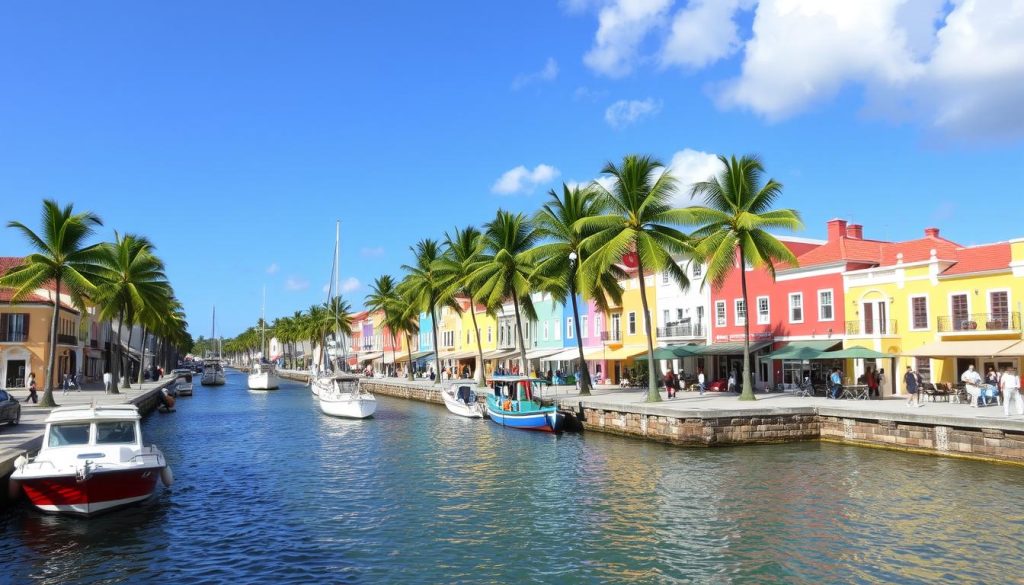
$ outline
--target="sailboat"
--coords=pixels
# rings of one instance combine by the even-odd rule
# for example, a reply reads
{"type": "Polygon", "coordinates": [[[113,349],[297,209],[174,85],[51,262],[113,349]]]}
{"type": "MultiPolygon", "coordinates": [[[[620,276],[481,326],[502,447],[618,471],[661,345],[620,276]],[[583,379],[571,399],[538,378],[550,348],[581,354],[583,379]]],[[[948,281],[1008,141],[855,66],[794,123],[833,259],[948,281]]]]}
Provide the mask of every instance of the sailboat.
{"type": "MultiPolygon", "coordinates": [[[[361,419],[371,417],[375,412],[377,403],[373,395],[363,390],[356,377],[336,374],[327,370],[328,365],[327,354],[327,341],[325,336],[321,344],[323,355],[321,363],[324,372],[312,382],[313,391],[318,397],[321,411],[330,416],[361,419]]],[[[339,276],[340,222],[336,222],[335,255],[328,305],[331,305],[339,276]]]]}
{"type": "Polygon", "coordinates": [[[216,337],[215,330],[216,313],[214,306],[213,313],[213,319],[211,340],[217,344],[217,357],[210,356],[203,360],[203,371],[201,379],[201,385],[206,386],[225,385],[225,376],[220,353],[220,345],[216,337]]]}
{"type": "Polygon", "coordinates": [[[265,335],[265,298],[266,292],[264,287],[264,296],[260,322],[261,330],[261,348],[257,360],[253,365],[248,377],[248,388],[252,390],[270,390],[277,389],[280,384],[280,380],[276,370],[275,364],[265,359],[266,342],[265,335]]]}

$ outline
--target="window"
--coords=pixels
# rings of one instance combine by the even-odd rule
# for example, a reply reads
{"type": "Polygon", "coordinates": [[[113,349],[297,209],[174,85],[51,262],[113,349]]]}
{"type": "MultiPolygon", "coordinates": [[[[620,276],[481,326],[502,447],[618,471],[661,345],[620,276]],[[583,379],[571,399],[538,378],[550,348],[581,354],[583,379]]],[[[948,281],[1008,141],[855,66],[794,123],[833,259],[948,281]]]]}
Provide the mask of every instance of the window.
{"type": "Polygon", "coordinates": [[[725,301],[716,301],[716,326],[721,327],[726,326],[726,310],[725,301]]]}
{"type": "Polygon", "coordinates": [[[734,314],[735,324],[738,326],[746,324],[746,319],[747,313],[745,303],[743,299],[734,299],[734,314]]]}
{"type": "Polygon", "coordinates": [[[22,342],[27,340],[29,327],[29,323],[28,314],[14,313],[5,313],[0,315],[0,341],[11,342],[22,342]]]}
{"type": "Polygon", "coordinates": [[[676,310],[676,319],[678,322],[682,322],[684,318],[684,311],[681,307],[676,310]]]}
{"type": "Polygon", "coordinates": [[[600,333],[602,332],[602,314],[596,314],[594,321],[594,330],[595,336],[600,337],[600,333]]]}
{"type": "Polygon", "coordinates": [[[830,321],[834,319],[833,292],[830,288],[829,290],[822,290],[818,291],[818,307],[819,313],[818,317],[819,321],[830,321]]]}
{"type": "Polygon", "coordinates": [[[554,335],[554,340],[561,340],[561,330],[560,323],[558,319],[554,319],[551,321],[554,335]]]}
{"type": "Polygon", "coordinates": [[[470,333],[467,329],[466,334],[466,343],[467,345],[470,344],[470,333]]]}
{"type": "Polygon", "coordinates": [[[548,321],[544,321],[543,336],[543,340],[546,340],[545,341],[549,339],[549,323],[548,321]]]}
{"type": "Polygon", "coordinates": [[[927,297],[922,296],[911,297],[911,316],[912,328],[916,330],[928,330],[928,306],[927,297]]]}
{"type": "Polygon", "coordinates": [[[663,324],[666,325],[670,322],[670,312],[668,309],[664,309],[663,312],[663,324]]]}
{"type": "Polygon", "coordinates": [[[628,333],[630,335],[636,335],[636,316],[635,312],[630,312],[627,317],[627,321],[628,333]]]}
{"type": "Polygon", "coordinates": [[[702,276],[702,265],[698,262],[693,262],[692,267],[692,274],[694,279],[701,278],[702,276]]]}
{"type": "Polygon", "coordinates": [[[916,370],[920,376],[922,382],[931,382],[931,377],[930,358],[924,357],[917,357],[915,362],[916,370]]]}
{"type": "Polygon", "coordinates": [[[566,320],[566,339],[575,339],[575,325],[572,317],[568,317],[566,320]]]}
{"type": "Polygon", "coordinates": [[[588,316],[584,314],[581,318],[580,334],[583,339],[588,339],[588,316]]]}
{"type": "Polygon", "coordinates": [[[75,424],[64,424],[51,426],[48,444],[49,447],[58,447],[72,445],[84,445],[89,443],[89,438],[90,424],[87,423],[83,424],[77,423],[75,424]]]}
{"type": "Polygon", "coordinates": [[[971,311],[968,307],[967,298],[967,294],[955,294],[949,297],[949,301],[952,310],[953,324],[953,330],[970,329],[971,311]]]}
{"type": "Polygon", "coordinates": [[[989,293],[990,321],[994,322],[997,329],[1009,329],[1009,311],[1008,292],[1004,291],[993,291],[989,293]]]}
{"type": "Polygon", "coordinates": [[[757,323],[760,325],[770,324],[770,308],[769,297],[765,296],[759,296],[757,299],[757,323]]]}
{"type": "Polygon", "coordinates": [[[789,321],[792,323],[803,323],[802,293],[791,293],[789,296],[789,321]]]}
{"type": "Polygon", "coordinates": [[[612,340],[621,340],[621,313],[615,313],[611,315],[610,332],[610,336],[612,340]]]}
{"type": "Polygon", "coordinates": [[[96,442],[98,444],[135,443],[135,423],[131,421],[118,421],[110,422],[96,423],[96,431],[97,435],[96,442]]]}
{"type": "Polygon", "coordinates": [[[667,271],[661,272],[662,276],[662,284],[669,284],[669,275],[667,271]]]}
{"type": "Polygon", "coordinates": [[[489,344],[492,340],[492,327],[488,325],[487,334],[487,340],[489,344]]]}

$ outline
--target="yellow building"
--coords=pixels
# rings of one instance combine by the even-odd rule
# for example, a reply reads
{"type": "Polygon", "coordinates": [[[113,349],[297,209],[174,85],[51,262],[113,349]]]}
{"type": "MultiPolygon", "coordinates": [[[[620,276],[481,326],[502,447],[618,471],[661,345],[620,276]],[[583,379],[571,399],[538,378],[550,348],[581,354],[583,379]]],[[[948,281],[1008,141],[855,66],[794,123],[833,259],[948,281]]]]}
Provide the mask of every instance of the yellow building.
{"type": "MultiPolygon", "coordinates": [[[[612,383],[619,383],[631,373],[636,371],[636,357],[643,357],[647,349],[647,339],[639,278],[636,275],[619,283],[623,288],[622,302],[620,306],[610,307],[606,315],[600,315],[603,326],[602,334],[603,348],[587,349],[585,356],[588,362],[594,362],[593,368],[600,373],[601,379],[612,383]]],[[[649,314],[657,314],[655,280],[653,275],[649,275],[644,278],[649,314]]],[[[654,332],[652,323],[652,338],[654,332]]]]}
{"type": "Polygon", "coordinates": [[[882,391],[888,395],[906,393],[902,378],[908,368],[916,370],[925,382],[957,383],[971,364],[983,374],[991,368],[1019,367],[1024,354],[1021,350],[1021,304],[1024,299],[1024,239],[972,247],[962,247],[938,236],[938,230],[928,229],[924,239],[889,245],[878,267],[844,273],[844,280],[847,321],[845,347],[863,347],[898,356],[873,363],[869,360],[853,360],[848,371],[857,377],[871,366],[887,369],[882,391]]]}
{"type": "MultiPolygon", "coordinates": [[[[0,289],[0,379],[4,388],[11,389],[25,388],[29,374],[34,372],[37,386],[41,390],[45,387],[44,380],[48,357],[53,310],[53,291],[39,290],[17,303],[11,303],[12,291],[0,289]]],[[[63,303],[57,335],[57,358],[53,375],[53,387],[58,387],[66,374],[78,374],[83,369],[82,350],[79,340],[80,318],[78,311],[63,303]]]]}

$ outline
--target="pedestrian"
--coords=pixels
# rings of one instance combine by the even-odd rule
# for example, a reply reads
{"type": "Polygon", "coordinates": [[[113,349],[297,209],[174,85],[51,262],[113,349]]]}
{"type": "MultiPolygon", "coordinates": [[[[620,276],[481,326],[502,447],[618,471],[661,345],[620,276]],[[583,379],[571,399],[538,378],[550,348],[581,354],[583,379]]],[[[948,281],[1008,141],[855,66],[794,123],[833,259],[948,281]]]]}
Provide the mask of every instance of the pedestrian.
{"type": "Polygon", "coordinates": [[[1016,402],[1016,414],[1020,415],[1024,415],[1024,403],[1020,394],[1020,378],[1014,369],[1007,367],[999,381],[1003,396],[1004,415],[1010,417],[1010,406],[1011,402],[1016,402]]]}
{"type": "Polygon", "coordinates": [[[666,372],[663,377],[664,386],[665,386],[668,398],[672,400],[675,396],[675,391],[677,380],[672,368],[668,367],[666,372]]]}
{"type": "Polygon", "coordinates": [[[698,369],[698,374],[697,379],[699,391],[699,395],[702,397],[706,390],[705,381],[705,375],[702,369],[698,369]]]}
{"type": "Polygon", "coordinates": [[[842,388],[842,377],[839,369],[835,368],[830,376],[831,394],[831,399],[838,399],[842,388]]]}
{"type": "Polygon", "coordinates": [[[869,369],[867,373],[867,383],[869,391],[869,398],[874,397],[876,398],[879,397],[879,392],[878,377],[876,373],[873,369],[869,369]]]}
{"type": "Polygon", "coordinates": [[[29,379],[29,394],[24,401],[24,402],[28,403],[30,399],[33,404],[35,404],[38,402],[38,398],[36,384],[34,374],[30,374],[29,379]]]}
{"type": "Polygon", "coordinates": [[[728,391],[732,392],[736,391],[737,380],[735,370],[733,370],[730,374],[728,381],[727,387],[728,391]]]}
{"type": "Polygon", "coordinates": [[[878,371],[877,379],[878,395],[880,399],[883,394],[884,396],[885,376],[885,372],[884,368],[878,371]]]}
{"type": "Polygon", "coordinates": [[[907,366],[906,372],[904,378],[906,389],[910,397],[907,401],[906,405],[909,407],[916,402],[916,407],[921,407],[919,392],[919,380],[917,372],[913,370],[910,366],[907,366]]]}
{"type": "Polygon", "coordinates": [[[979,401],[983,400],[981,394],[981,385],[982,379],[979,373],[975,369],[974,365],[970,364],[965,372],[961,376],[961,381],[965,384],[965,388],[971,399],[971,407],[979,407],[979,401]]]}

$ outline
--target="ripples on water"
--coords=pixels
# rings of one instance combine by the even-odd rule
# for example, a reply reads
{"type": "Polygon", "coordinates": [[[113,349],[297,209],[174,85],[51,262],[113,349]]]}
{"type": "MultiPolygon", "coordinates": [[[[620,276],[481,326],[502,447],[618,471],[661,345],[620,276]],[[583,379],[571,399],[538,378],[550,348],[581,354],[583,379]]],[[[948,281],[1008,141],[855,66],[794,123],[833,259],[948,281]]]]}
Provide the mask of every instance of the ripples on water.
{"type": "Polygon", "coordinates": [[[815,443],[727,449],[682,449],[598,434],[554,436],[502,429],[488,422],[451,417],[442,407],[381,397],[377,417],[365,422],[323,417],[307,389],[287,382],[277,393],[246,392],[244,376],[232,372],[224,388],[197,387],[195,397],[180,399],[177,414],[150,416],[144,424],[147,438],[164,449],[177,477],[175,486],[142,505],[88,520],[41,515],[22,503],[0,511],[0,583],[461,583],[857,583],[1014,582],[1022,573],[1024,471],[1018,468],[815,443]]]}

